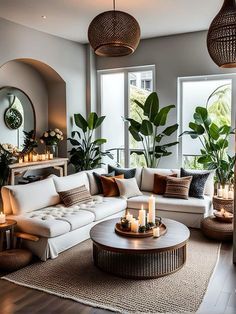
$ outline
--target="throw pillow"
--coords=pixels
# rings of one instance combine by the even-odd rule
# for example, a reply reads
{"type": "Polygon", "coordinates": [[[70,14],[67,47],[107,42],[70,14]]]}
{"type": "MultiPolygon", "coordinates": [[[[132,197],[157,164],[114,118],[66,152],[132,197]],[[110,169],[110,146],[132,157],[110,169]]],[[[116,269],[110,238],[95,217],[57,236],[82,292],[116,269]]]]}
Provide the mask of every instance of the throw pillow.
{"type": "Polygon", "coordinates": [[[95,172],[93,172],[93,175],[97,185],[98,190],[98,194],[103,194],[103,189],[101,180],[101,176],[106,177],[114,177],[115,175],[115,171],[113,171],[107,174],[103,174],[101,175],[95,172]]]}
{"type": "Polygon", "coordinates": [[[131,169],[127,168],[128,169],[113,167],[115,166],[108,165],[108,171],[109,173],[113,171],[115,171],[115,176],[120,175],[122,175],[123,174],[125,179],[127,179],[134,178],[136,173],[136,169],[135,168],[131,169]]]}
{"type": "Polygon", "coordinates": [[[189,191],[190,186],[192,178],[191,176],[182,178],[167,177],[167,179],[166,190],[164,196],[166,197],[175,198],[188,199],[189,191]]]}
{"type": "Polygon", "coordinates": [[[177,177],[177,174],[172,174],[168,176],[163,175],[155,173],[154,176],[154,182],[153,189],[153,193],[160,195],[163,195],[165,193],[166,189],[167,177],[177,177]]]}
{"type": "Polygon", "coordinates": [[[92,199],[91,195],[84,184],[81,186],[70,190],[59,192],[59,195],[62,201],[66,207],[70,207],[78,204],[82,204],[87,202],[92,201],[92,199]]]}
{"type": "Polygon", "coordinates": [[[129,198],[142,195],[142,193],[139,188],[137,184],[137,182],[135,178],[127,179],[118,179],[116,178],[115,180],[118,186],[119,191],[121,196],[128,199],[129,198]]]}
{"type": "Polygon", "coordinates": [[[181,177],[185,177],[192,176],[192,179],[189,192],[189,196],[202,199],[204,198],[204,192],[206,183],[208,178],[210,174],[210,172],[206,172],[206,171],[196,173],[194,172],[188,171],[182,168],[181,169],[181,177]]]}
{"type": "Polygon", "coordinates": [[[124,179],[124,174],[112,177],[107,177],[101,176],[101,180],[103,189],[103,193],[105,197],[108,197],[119,196],[119,190],[117,184],[115,180],[116,178],[123,179],[124,179]]]}

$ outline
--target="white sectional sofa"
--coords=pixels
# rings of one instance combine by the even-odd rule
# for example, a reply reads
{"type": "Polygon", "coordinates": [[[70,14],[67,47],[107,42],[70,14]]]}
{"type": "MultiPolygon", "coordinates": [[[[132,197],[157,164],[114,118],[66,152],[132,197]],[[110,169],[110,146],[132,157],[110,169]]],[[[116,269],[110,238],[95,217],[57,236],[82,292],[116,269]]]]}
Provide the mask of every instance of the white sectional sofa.
{"type": "MultiPolygon", "coordinates": [[[[97,187],[92,171],[83,172],[63,177],[52,176],[44,180],[26,185],[20,186],[6,186],[2,188],[3,209],[8,219],[13,219],[17,221],[17,227],[19,231],[39,236],[39,242],[25,241],[25,245],[37,256],[44,261],[50,258],[56,258],[60,252],[64,251],[81,242],[89,238],[89,232],[92,226],[104,220],[121,217],[127,209],[136,216],[138,216],[138,211],[143,203],[144,208],[148,208],[148,199],[152,192],[154,177],[154,173],[167,175],[175,172],[179,175],[179,170],[163,169],[159,169],[137,168],[135,177],[143,195],[131,198],[127,200],[120,197],[102,197],[97,195],[97,187]],[[67,208],[61,204],[58,192],[69,190],[84,184],[89,190],[94,199],[92,202],[78,206],[75,206],[67,208]]],[[[213,174],[211,174],[206,183],[204,199],[189,198],[188,200],[170,198],[166,198],[162,196],[156,196],[156,207],[158,216],[174,219],[183,223],[190,227],[199,228],[201,220],[205,217],[211,214],[212,205],[211,203],[213,192],[213,174]]],[[[105,174],[107,170],[100,168],[93,171],[101,174],[105,174]]]]}

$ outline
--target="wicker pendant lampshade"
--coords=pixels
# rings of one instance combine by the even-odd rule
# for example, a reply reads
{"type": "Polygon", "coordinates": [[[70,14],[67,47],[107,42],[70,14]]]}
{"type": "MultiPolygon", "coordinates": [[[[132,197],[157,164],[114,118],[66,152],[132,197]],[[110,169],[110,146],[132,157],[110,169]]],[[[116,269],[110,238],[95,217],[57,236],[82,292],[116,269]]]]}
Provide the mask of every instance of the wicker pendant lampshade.
{"type": "Polygon", "coordinates": [[[225,68],[236,68],[236,5],[235,0],[224,0],[223,6],[212,22],[209,29],[207,39],[207,45],[209,53],[214,62],[220,67],[225,68]]]}
{"type": "Polygon", "coordinates": [[[140,28],[138,23],[134,17],[127,13],[120,11],[115,11],[115,0],[113,0],[114,9],[110,11],[103,12],[94,18],[89,26],[88,33],[88,38],[90,43],[96,54],[100,56],[113,57],[123,56],[131,54],[135,51],[139,43],[140,39],[140,28]]]}

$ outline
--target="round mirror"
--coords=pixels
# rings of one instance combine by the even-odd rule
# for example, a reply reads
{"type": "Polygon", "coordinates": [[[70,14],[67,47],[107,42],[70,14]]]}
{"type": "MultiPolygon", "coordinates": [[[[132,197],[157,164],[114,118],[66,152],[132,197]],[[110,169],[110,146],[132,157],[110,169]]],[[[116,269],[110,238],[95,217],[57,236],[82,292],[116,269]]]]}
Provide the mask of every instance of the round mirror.
{"type": "Polygon", "coordinates": [[[35,118],[35,114],[33,105],[30,99],[22,90],[12,87],[2,87],[0,90],[0,123],[1,127],[0,138],[0,143],[9,143],[15,146],[22,150],[24,145],[24,132],[34,131],[33,133],[35,134],[35,129],[36,125],[35,118]]]}

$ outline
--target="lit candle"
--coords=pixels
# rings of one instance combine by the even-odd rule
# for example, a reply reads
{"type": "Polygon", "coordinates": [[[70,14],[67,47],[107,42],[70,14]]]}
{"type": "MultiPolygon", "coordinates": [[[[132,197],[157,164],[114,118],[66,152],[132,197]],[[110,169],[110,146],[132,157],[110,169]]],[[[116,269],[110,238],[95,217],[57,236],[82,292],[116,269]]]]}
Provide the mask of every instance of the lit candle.
{"type": "Polygon", "coordinates": [[[53,154],[50,154],[49,157],[50,160],[54,159],[53,158],[53,154]]]}
{"type": "Polygon", "coordinates": [[[222,198],[223,196],[223,190],[221,185],[220,188],[218,190],[218,197],[222,198]]]}
{"type": "Polygon", "coordinates": [[[139,229],[139,225],[138,220],[134,219],[132,219],[131,224],[131,231],[137,233],[138,233],[139,229]]]}
{"type": "Polygon", "coordinates": [[[128,212],[126,216],[126,221],[127,219],[130,223],[133,218],[133,215],[132,215],[128,212]]]}
{"type": "Polygon", "coordinates": [[[143,208],[143,204],[140,211],[139,209],[139,218],[138,216],[139,221],[139,225],[142,226],[146,226],[146,212],[143,208]]]}
{"type": "Polygon", "coordinates": [[[39,161],[38,160],[38,155],[33,155],[32,157],[32,161],[35,162],[39,161]]]}
{"type": "Polygon", "coordinates": [[[21,157],[20,156],[18,161],[20,164],[23,163],[23,158],[21,157]]]}
{"type": "Polygon", "coordinates": [[[155,223],[155,198],[153,195],[149,197],[149,202],[148,200],[149,208],[149,215],[148,219],[149,218],[148,222],[156,224],[155,223]]]}
{"type": "Polygon", "coordinates": [[[232,190],[231,189],[228,193],[228,198],[230,199],[234,199],[234,191],[232,190]]]}
{"type": "Polygon", "coordinates": [[[4,224],[6,221],[6,217],[4,213],[2,211],[0,214],[0,224],[4,224]]]}
{"type": "Polygon", "coordinates": [[[160,227],[155,227],[157,228],[153,228],[153,237],[157,238],[160,237],[160,227]]]}
{"type": "Polygon", "coordinates": [[[45,162],[46,158],[45,154],[42,154],[41,156],[43,162],[44,160],[45,162]]]}
{"type": "Polygon", "coordinates": [[[222,216],[223,216],[225,212],[224,208],[221,208],[220,213],[222,216]]]}
{"type": "Polygon", "coordinates": [[[228,199],[229,187],[230,186],[226,185],[225,186],[223,190],[223,197],[224,199],[228,199]]]}
{"type": "Polygon", "coordinates": [[[27,153],[25,156],[24,154],[24,162],[28,162],[29,161],[29,157],[27,153]]]}

